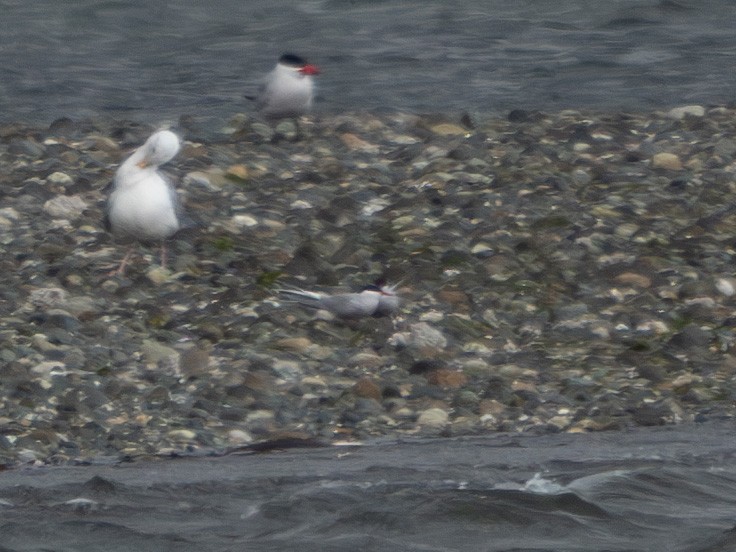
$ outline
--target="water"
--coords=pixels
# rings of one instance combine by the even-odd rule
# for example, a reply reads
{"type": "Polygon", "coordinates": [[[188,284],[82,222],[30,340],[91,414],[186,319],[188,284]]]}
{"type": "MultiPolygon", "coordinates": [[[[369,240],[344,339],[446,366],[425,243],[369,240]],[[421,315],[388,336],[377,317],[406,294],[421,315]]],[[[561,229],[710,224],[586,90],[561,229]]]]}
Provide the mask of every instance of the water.
{"type": "Polygon", "coordinates": [[[116,466],[59,467],[8,471],[0,475],[0,551],[175,551],[343,551],[573,551],[724,552],[736,549],[736,456],[732,424],[714,424],[634,430],[630,432],[547,436],[500,435],[448,440],[416,440],[351,447],[292,450],[259,454],[133,463],[116,466]]]}
{"type": "Polygon", "coordinates": [[[727,0],[503,0],[469,0],[449,3],[441,0],[311,0],[301,1],[239,0],[150,2],[146,0],[89,0],[70,3],[51,0],[0,0],[0,120],[48,123],[59,117],[124,117],[149,122],[175,119],[186,113],[206,125],[221,126],[234,113],[251,109],[243,96],[286,50],[299,53],[323,67],[317,111],[332,113],[363,108],[442,112],[501,113],[515,108],[536,109],[583,108],[644,110],[694,103],[726,103],[732,101],[736,74],[730,70],[736,60],[736,4],[727,0]]]}

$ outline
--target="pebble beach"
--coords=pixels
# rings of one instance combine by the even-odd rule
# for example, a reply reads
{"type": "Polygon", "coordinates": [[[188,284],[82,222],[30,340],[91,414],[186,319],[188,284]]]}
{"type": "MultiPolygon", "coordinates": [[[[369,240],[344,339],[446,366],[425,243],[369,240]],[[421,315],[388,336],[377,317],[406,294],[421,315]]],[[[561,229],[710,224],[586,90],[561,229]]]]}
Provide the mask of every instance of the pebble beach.
{"type": "Polygon", "coordinates": [[[690,105],[652,113],[513,111],[501,117],[358,113],[314,116],[298,128],[289,120],[272,128],[245,114],[234,117],[217,136],[204,138],[187,117],[176,128],[185,146],[168,168],[193,225],[169,240],[169,265],[162,269],[157,247],[141,246],[124,276],[109,276],[126,251],[102,227],[106,190],[119,163],[156,128],[128,121],[75,121],[61,118],[45,128],[6,123],[0,126],[0,279],[0,466],[109,462],[176,455],[215,454],[260,447],[369,442],[373,440],[486,434],[491,432],[578,433],[733,418],[736,413],[736,365],[733,326],[736,307],[734,268],[736,109],[690,105]],[[394,317],[344,322],[281,300],[276,290],[287,285],[323,291],[355,290],[379,277],[397,285],[403,305],[394,317]]]}

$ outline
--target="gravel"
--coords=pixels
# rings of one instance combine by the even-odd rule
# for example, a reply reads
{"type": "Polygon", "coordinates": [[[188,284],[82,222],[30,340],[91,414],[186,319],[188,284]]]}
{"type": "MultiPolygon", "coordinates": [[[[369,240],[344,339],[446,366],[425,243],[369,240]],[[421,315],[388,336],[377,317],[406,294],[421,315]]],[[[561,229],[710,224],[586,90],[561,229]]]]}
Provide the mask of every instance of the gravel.
{"type": "Polygon", "coordinates": [[[0,313],[0,465],[109,461],[176,454],[211,454],[271,442],[330,443],[406,435],[447,436],[493,432],[583,432],[730,418],[736,413],[734,338],[736,280],[734,276],[736,113],[727,107],[686,106],[656,113],[532,112],[516,110],[504,119],[474,120],[437,115],[353,113],[321,117],[303,124],[307,137],[296,141],[296,129],[288,120],[273,128],[239,114],[216,138],[201,139],[193,129],[177,129],[186,143],[170,169],[193,225],[170,240],[170,270],[161,269],[155,249],[143,246],[124,277],[107,276],[125,252],[101,227],[106,188],[119,162],[155,129],[128,121],[55,121],[48,129],[11,124],[0,125],[0,313]],[[403,303],[397,316],[344,323],[279,300],[275,292],[282,284],[327,291],[356,289],[380,277],[397,284],[403,303]]]}

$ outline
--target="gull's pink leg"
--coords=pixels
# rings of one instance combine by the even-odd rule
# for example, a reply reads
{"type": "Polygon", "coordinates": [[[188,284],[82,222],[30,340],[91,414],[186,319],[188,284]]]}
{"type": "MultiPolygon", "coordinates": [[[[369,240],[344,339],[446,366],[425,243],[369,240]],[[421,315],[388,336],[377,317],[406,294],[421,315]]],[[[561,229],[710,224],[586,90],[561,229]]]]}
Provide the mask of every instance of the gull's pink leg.
{"type": "Polygon", "coordinates": [[[117,269],[110,272],[108,276],[115,276],[122,275],[134,251],[134,247],[130,247],[127,252],[117,269]]]}

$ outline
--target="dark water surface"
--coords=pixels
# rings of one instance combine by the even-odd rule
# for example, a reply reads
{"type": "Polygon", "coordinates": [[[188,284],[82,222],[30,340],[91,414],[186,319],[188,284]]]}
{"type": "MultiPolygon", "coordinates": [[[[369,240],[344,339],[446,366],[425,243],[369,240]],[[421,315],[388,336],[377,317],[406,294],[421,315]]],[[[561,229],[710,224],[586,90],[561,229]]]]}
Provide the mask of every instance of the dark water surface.
{"type": "Polygon", "coordinates": [[[15,470],[0,474],[0,550],[6,551],[244,551],[379,551],[390,550],[435,551],[595,551],[704,552],[736,550],[736,454],[732,425],[699,425],[581,435],[533,436],[510,435],[284,451],[259,454],[135,463],[118,466],[63,467],[15,470]]]}
{"type": "Polygon", "coordinates": [[[548,110],[585,107],[638,110],[693,103],[729,103],[736,85],[736,32],[736,3],[726,0],[530,0],[402,1],[312,0],[302,1],[240,0],[151,2],[146,0],[91,0],[71,2],[52,0],[0,0],[0,120],[49,122],[59,117],[122,116],[154,123],[188,114],[216,128],[236,112],[250,109],[242,93],[268,70],[282,51],[297,51],[321,66],[319,110],[328,113],[364,108],[444,112],[499,113],[515,108],[548,110]]]}

